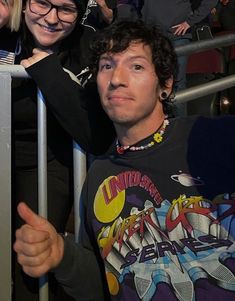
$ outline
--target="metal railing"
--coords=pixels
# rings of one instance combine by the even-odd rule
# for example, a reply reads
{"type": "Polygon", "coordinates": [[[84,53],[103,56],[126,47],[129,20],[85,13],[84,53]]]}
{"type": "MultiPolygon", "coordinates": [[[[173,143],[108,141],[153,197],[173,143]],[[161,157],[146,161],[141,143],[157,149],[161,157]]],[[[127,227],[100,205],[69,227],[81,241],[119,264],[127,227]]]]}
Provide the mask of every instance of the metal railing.
{"type": "MultiPolygon", "coordinates": [[[[12,249],[11,234],[11,77],[28,78],[28,75],[23,67],[18,65],[0,65],[0,156],[1,160],[0,169],[1,200],[0,205],[0,265],[1,269],[0,276],[0,301],[7,301],[11,300],[12,285],[11,272],[11,255],[12,249]]],[[[39,155],[39,213],[46,217],[46,202],[47,198],[46,193],[47,188],[46,177],[46,129],[45,125],[46,115],[46,108],[41,94],[39,91],[38,104],[38,133],[39,147],[38,151],[39,155]]],[[[218,91],[227,89],[235,85],[235,75],[231,75],[210,82],[177,92],[174,96],[173,101],[180,103],[186,102],[218,91]]],[[[74,181],[75,201],[74,206],[75,210],[75,237],[78,237],[80,221],[80,209],[79,200],[81,189],[86,173],[86,156],[83,150],[74,142],[74,181]]],[[[213,39],[190,43],[189,45],[177,47],[176,51],[178,55],[183,55],[201,51],[208,49],[227,46],[235,43],[235,34],[228,34],[230,35],[218,37],[213,39]]],[[[41,290],[40,297],[40,301],[48,301],[47,288],[41,290]]],[[[44,284],[44,279],[41,280],[44,284]]]]}
{"type": "Polygon", "coordinates": [[[0,210],[0,301],[7,301],[11,300],[11,253],[11,183],[11,75],[8,73],[0,74],[0,159],[1,157],[0,166],[0,187],[1,191],[0,210]]]}
{"type": "Polygon", "coordinates": [[[193,53],[202,52],[202,51],[211,49],[216,48],[223,48],[231,45],[235,43],[235,33],[230,33],[232,34],[228,34],[219,36],[204,40],[197,41],[193,41],[188,44],[184,46],[179,46],[175,48],[176,54],[180,56],[181,55],[189,55],[193,53]]]}
{"type": "MultiPolygon", "coordinates": [[[[11,254],[12,250],[11,233],[11,151],[11,77],[28,78],[28,75],[23,67],[18,65],[11,66],[5,65],[0,67],[0,152],[1,163],[0,167],[1,199],[0,208],[0,258],[0,264],[1,270],[5,272],[0,274],[0,301],[10,301],[12,292],[11,265],[11,254]]],[[[38,91],[38,100],[37,104],[38,110],[37,118],[38,122],[38,206],[38,213],[47,219],[47,141],[46,118],[46,104],[40,91],[38,91]]],[[[74,210],[76,218],[75,221],[75,237],[78,237],[80,222],[80,209],[79,202],[81,190],[86,174],[86,156],[83,150],[74,142],[73,147],[74,167],[74,210]]],[[[39,279],[39,300],[48,301],[48,287],[47,276],[45,275],[39,279]]]]}

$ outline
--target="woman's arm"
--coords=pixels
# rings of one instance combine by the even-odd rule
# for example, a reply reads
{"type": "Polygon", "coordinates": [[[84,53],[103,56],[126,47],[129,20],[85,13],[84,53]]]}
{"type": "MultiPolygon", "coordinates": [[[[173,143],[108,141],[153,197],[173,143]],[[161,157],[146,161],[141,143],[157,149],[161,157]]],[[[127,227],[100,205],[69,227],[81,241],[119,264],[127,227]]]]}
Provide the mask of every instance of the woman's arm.
{"type": "Polygon", "coordinates": [[[58,120],[65,129],[85,151],[89,152],[95,155],[103,154],[108,149],[114,138],[114,128],[112,123],[103,110],[100,103],[96,85],[93,83],[88,83],[85,88],[81,86],[76,82],[72,80],[68,73],[63,70],[59,60],[55,54],[45,56],[40,60],[30,58],[29,60],[22,62],[30,76],[32,77],[41,91],[45,98],[49,107],[55,115],[58,120]]]}

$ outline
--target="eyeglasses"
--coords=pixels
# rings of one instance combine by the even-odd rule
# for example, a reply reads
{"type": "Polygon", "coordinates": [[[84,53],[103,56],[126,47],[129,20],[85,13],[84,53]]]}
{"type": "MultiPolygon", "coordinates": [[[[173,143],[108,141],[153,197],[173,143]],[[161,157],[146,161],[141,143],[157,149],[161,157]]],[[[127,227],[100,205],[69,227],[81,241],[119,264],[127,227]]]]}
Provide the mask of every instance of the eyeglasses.
{"type": "Polygon", "coordinates": [[[51,3],[45,0],[29,0],[29,8],[31,12],[36,14],[40,16],[45,16],[54,8],[55,8],[57,12],[57,16],[60,21],[68,23],[72,23],[76,21],[78,14],[77,8],[68,5],[66,6],[58,6],[51,3]]]}

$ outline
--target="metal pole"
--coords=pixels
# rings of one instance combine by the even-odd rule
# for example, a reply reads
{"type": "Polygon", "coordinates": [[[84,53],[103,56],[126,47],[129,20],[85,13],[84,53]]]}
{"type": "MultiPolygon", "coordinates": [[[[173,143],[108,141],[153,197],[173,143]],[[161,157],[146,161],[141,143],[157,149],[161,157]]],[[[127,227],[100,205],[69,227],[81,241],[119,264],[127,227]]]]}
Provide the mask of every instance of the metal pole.
{"type": "Polygon", "coordinates": [[[16,78],[29,78],[29,76],[27,72],[26,72],[24,67],[20,65],[0,65],[0,72],[3,72],[11,74],[11,77],[16,78]]]}
{"type": "Polygon", "coordinates": [[[180,103],[188,102],[188,101],[204,96],[220,91],[226,90],[228,88],[235,86],[235,75],[231,75],[225,77],[221,79],[214,80],[208,83],[203,84],[192,87],[184,90],[178,91],[172,99],[173,102],[180,103]]]}
{"type": "Polygon", "coordinates": [[[175,50],[178,56],[181,55],[188,55],[194,53],[201,52],[210,49],[224,47],[234,44],[235,44],[235,33],[233,34],[229,34],[216,37],[215,37],[211,39],[207,39],[199,41],[190,42],[189,44],[183,46],[179,46],[175,48],[175,50]]]}
{"type": "MultiPolygon", "coordinates": [[[[47,141],[46,118],[46,107],[45,102],[42,95],[38,89],[38,103],[37,101],[38,107],[38,213],[45,218],[47,218],[47,141]]],[[[45,275],[39,278],[39,301],[49,301],[48,288],[48,279],[47,275],[45,275]]]]}
{"type": "Polygon", "coordinates": [[[0,156],[1,160],[0,165],[0,187],[1,191],[0,212],[0,270],[1,268],[0,277],[0,301],[7,301],[11,300],[12,285],[11,272],[11,256],[12,252],[11,239],[11,77],[9,73],[6,74],[0,73],[0,145],[0,156]]]}
{"type": "Polygon", "coordinates": [[[74,171],[74,216],[75,236],[75,241],[78,242],[79,240],[79,233],[81,218],[80,219],[81,213],[81,209],[82,211],[80,199],[82,187],[86,176],[86,172],[87,168],[86,163],[86,154],[76,142],[73,142],[73,155],[74,165],[73,163],[74,171]]]}

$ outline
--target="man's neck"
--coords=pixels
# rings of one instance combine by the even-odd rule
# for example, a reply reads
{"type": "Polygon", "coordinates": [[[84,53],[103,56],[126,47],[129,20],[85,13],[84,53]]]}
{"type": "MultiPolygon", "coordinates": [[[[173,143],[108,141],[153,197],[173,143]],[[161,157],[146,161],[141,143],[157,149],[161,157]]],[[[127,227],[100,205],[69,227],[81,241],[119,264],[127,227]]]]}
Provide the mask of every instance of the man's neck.
{"type": "Polygon", "coordinates": [[[134,125],[130,125],[114,124],[117,133],[117,137],[119,141],[122,146],[126,146],[133,145],[149,136],[155,132],[161,125],[164,121],[165,117],[164,113],[162,112],[157,119],[152,122],[152,120],[144,120],[140,123],[134,125]]]}

